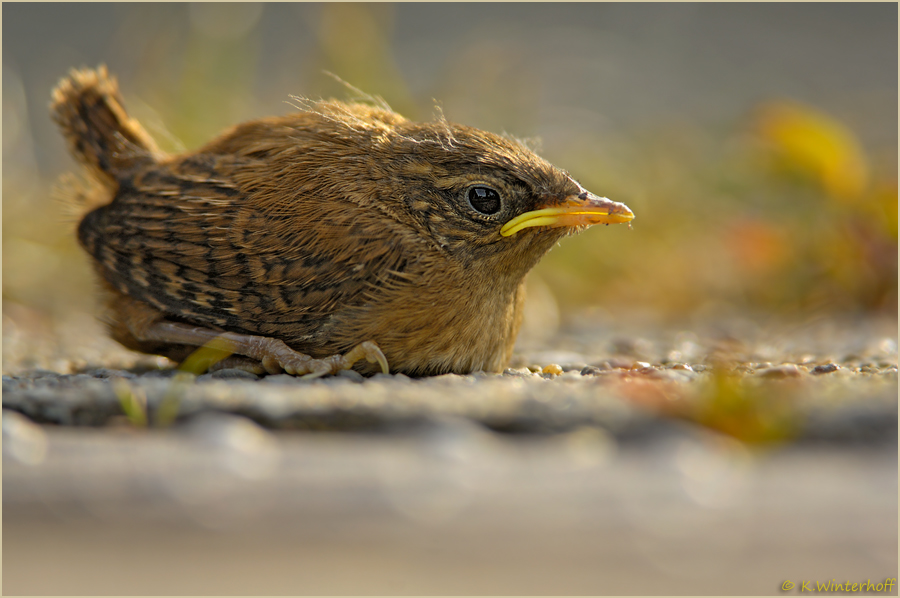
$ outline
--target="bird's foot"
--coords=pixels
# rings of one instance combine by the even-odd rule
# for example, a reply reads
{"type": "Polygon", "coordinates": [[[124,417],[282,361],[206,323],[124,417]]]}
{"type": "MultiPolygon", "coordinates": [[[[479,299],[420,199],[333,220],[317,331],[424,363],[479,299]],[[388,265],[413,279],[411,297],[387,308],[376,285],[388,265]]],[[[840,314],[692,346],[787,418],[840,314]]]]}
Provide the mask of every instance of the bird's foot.
{"type": "MultiPolygon", "coordinates": [[[[135,337],[141,340],[174,343],[205,347],[225,354],[224,360],[232,359],[226,364],[236,364],[244,370],[247,360],[236,358],[242,356],[261,364],[261,369],[247,369],[256,373],[278,374],[284,372],[297,376],[304,375],[315,378],[352,368],[354,364],[364,358],[371,363],[378,363],[385,374],[390,372],[387,360],[378,346],[372,341],[363,342],[344,354],[317,359],[292,349],[281,340],[269,337],[215,331],[200,327],[166,321],[160,321],[135,329],[135,337]]],[[[223,360],[221,354],[215,361],[223,360]]],[[[202,365],[205,370],[210,365],[202,365]]]]}
{"type": "Polygon", "coordinates": [[[378,363],[384,373],[389,373],[389,366],[383,353],[375,343],[368,341],[361,343],[343,355],[335,355],[319,359],[295,351],[279,340],[275,339],[265,338],[264,354],[261,360],[263,367],[270,373],[278,373],[282,371],[292,375],[301,375],[305,378],[316,378],[337,373],[342,370],[351,369],[354,364],[364,358],[371,363],[378,363]]]}

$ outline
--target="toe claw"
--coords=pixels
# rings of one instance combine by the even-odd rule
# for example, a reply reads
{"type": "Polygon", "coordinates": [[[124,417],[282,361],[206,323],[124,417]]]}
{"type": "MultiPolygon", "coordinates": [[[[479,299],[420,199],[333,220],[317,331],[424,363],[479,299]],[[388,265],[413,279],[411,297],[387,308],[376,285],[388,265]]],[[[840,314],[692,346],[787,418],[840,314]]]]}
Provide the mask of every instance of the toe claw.
{"type": "Polygon", "coordinates": [[[383,353],[379,349],[374,359],[369,359],[370,364],[376,361],[380,366],[384,374],[390,374],[390,371],[388,363],[383,353]]]}
{"type": "Polygon", "coordinates": [[[313,366],[308,368],[308,373],[307,373],[301,377],[305,379],[314,379],[335,373],[335,369],[332,364],[327,360],[316,360],[308,365],[313,366]]]}
{"type": "Polygon", "coordinates": [[[390,370],[386,358],[381,350],[374,342],[366,341],[360,345],[364,349],[366,358],[369,363],[378,363],[380,366],[384,374],[390,374],[390,370]]]}
{"type": "Polygon", "coordinates": [[[261,360],[261,364],[268,374],[277,374],[283,371],[282,367],[277,360],[270,356],[266,356],[261,360]]]}

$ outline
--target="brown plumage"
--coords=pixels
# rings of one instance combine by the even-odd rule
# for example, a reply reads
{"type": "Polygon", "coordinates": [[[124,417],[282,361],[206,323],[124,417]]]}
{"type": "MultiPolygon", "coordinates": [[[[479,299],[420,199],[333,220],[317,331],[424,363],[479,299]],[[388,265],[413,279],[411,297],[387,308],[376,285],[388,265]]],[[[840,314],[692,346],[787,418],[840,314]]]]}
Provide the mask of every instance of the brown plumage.
{"type": "Polygon", "coordinates": [[[225,340],[230,351],[259,362],[266,371],[321,375],[353,366],[367,374],[382,368],[414,375],[501,370],[508,361],[521,322],[524,276],[560,237],[595,223],[626,222],[633,217],[626,206],[589,194],[570,177],[518,143],[490,133],[444,121],[416,124],[386,109],[334,101],[319,102],[306,111],[237,125],[200,149],[176,157],[163,154],[137,122],[127,117],[114,79],[103,69],[72,72],[53,92],[52,112],[77,160],[84,165],[95,185],[93,208],[78,225],[78,240],[91,256],[105,293],[112,337],[131,348],[181,359],[216,336],[225,340]]]}

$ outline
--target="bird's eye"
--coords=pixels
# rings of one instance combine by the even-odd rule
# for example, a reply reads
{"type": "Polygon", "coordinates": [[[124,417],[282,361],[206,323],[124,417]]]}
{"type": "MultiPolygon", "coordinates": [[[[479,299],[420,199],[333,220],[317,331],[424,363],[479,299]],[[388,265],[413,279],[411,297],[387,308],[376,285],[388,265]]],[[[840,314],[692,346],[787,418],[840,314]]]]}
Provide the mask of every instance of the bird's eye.
{"type": "Polygon", "coordinates": [[[499,193],[495,190],[489,187],[483,186],[473,186],[468,191],[468,202],[473,209],[481,214],[488,215],[496,214],[501,208],[501,198],[499,193]]]}

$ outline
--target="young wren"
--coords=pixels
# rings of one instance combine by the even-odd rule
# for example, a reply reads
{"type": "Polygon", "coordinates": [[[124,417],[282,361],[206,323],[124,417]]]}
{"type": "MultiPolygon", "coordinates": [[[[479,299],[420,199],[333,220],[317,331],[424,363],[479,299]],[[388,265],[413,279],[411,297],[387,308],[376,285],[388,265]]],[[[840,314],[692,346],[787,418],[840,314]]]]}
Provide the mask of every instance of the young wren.
{"type": "Polygon", "coordinates": [[[111,336],[127,347],[180,360],[213,339],[260,372],[320,375],[354,367],[363,373],[400,372],[415,376],[501,370],[509,360],[522,317],[524,276],[560,238],[597,223],[628,223],[634,216],[627,206],[590,194],[567,174],[513,140],[444,120],[416,124],[387,109],[335,101],[316,102],[308,111],[239,124],[196,151],[174,156],[163,154],[142,127],[125,112],[115,79],[102,68],[71,72],[53,91],[51,110],[74,156],[87,170],[89,189],[72,189],[91,209],[78,224],[78,240],[91,257],[104,293],[111,336]]]}

